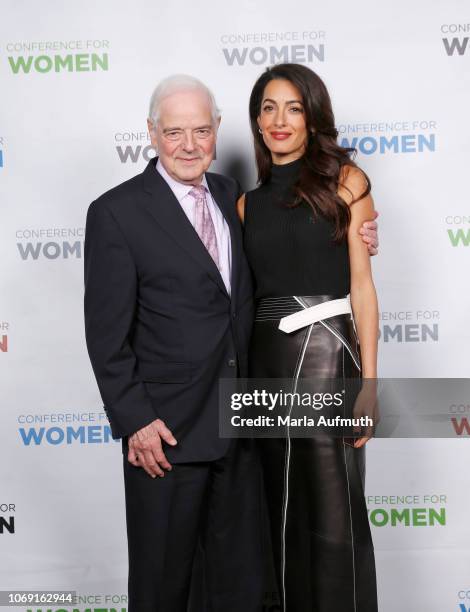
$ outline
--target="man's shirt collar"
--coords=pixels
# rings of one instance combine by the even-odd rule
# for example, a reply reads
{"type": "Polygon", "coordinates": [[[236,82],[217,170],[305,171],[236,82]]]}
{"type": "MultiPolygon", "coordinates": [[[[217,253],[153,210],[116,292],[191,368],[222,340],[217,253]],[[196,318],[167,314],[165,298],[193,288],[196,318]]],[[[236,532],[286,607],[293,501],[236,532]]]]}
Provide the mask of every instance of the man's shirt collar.
{"type": "MultiPolygon", "coordinates": [[[[159,158],[156,165],[156,169],[160,174],[165,181],[169,186],[180,203],[185,196],[187,196],[193,187],[193,185],[187,185],[183,183],[178,182],[172,177],[170,175],[164,167],[159,158]]],[[[206,189],[208,192],[209,190],[206,177],[204,173],[201,183],[206,189]]]]}

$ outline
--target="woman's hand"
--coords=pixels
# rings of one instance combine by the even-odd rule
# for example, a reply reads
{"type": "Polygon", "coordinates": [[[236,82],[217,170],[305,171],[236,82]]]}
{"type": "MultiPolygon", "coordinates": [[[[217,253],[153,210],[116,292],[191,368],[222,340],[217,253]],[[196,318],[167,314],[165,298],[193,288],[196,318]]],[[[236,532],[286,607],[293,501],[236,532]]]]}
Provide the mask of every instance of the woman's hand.
{"type": "Polygon", "coordinates": [[[368,424],[362,427],[358,426],[353,428],[354,434],[366,434],[354,440],[354,448],[360,448],[366,444],[373,436],[379,420],[379,414],[377,392],[377,379],[363,379],[362,381],[362,387],[356,399],[353,410],[353,418],[356,419],[363,417],[367,418],[368,424]]]}

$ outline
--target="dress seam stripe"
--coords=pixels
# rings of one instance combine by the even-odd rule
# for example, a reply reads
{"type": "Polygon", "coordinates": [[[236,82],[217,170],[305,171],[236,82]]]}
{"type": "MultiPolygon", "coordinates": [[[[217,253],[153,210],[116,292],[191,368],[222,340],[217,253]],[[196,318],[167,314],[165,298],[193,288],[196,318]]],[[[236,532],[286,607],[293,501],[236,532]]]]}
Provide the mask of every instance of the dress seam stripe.
{"type": "MultiPolygon", "coordinates": [[[[354,545],[355,547],[352,513],[350,486],[348,467],[346,452],[346,447],[343,438],[343,453],[345,468],[347,485],[348,495],[349,518],[350,520],[351,546],[352,559],[353,579],[353,596],[354,612],[356,612],[357,608],[356,591],[356,577],[355,556],[355,552],[354,545]]],[[[342,363],[343,383],[345,379],[344,368],[344,346],[343,344],[342,355],[342,363]]]]}
{"type": "MultiPolygon", "coordinates": [[[[284,494],[282,518],[281,545],[281,576],[282,584],[281,584],[283,603],[283,610],[286,611],[286,590],[285,586],[286,582],[286,534],[287,512],[289,497],[289,475],[291,448],[291,441],[289,433],[289,426],[287,426],[286,450],[285,457],[284,484],[284,494]]],[[[292,393],[296,392],[298,380],[303,363],[307,346],[312,332],[313,325],[310,325],[306,331],[299,353],[293,379],[292,389],[292,393]]],[[[291,400],[289,411],[289,417],[292,411],[293,401],[291,400]]],[[[304,307],[301,301],[295,296],[293,297],[304,307]]]]}

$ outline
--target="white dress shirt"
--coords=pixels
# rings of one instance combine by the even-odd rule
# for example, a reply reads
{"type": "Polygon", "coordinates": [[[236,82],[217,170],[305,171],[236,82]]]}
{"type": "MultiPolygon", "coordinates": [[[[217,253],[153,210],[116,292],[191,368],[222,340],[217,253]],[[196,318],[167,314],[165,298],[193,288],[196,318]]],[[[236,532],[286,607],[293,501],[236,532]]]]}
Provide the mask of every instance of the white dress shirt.
{"type": "MultiPolygon", "coordinates": [[[[231,290],[231,246],[230,231],[227,223],[222,213],[213,198],[210,192],[205,175],[204,175],[200,184],[206,188],[206,199],[208,207],[214,226],[216,236],[219,260],[219,270],[229,295],[231,290]]],[[[194,185],[188,185],[178,182],[170,176],[159,159],[156,165],[157,170],[168,185],[175,196],[193,227],[195,223],[195,200],[189,193],[194,185]]]]}

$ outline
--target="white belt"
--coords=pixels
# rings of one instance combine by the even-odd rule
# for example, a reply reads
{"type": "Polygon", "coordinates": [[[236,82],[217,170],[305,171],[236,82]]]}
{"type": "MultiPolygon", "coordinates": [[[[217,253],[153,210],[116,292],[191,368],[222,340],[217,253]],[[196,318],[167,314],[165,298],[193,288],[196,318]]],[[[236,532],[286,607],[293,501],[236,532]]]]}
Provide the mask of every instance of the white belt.
{"type": "Polygon", "coordinates": [[[350,301],[350,295],[344,298],[332,300],[315,305],[290,315],[281,318],[278,328],[285,333],[290,333],[297,330],[317,322],[321,320],[344,314],[350,314],[352,317],[352,311],[350,301]]]}

